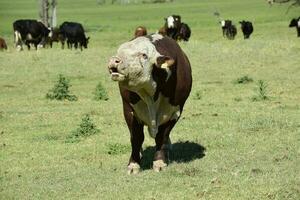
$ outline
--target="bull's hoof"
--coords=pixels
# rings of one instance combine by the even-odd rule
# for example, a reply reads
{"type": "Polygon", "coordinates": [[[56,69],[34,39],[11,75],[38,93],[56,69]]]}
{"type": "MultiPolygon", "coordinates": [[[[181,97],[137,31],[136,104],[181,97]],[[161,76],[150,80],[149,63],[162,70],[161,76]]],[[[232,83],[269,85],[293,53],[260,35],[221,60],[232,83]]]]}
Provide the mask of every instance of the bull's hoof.
{"type": "Polygon", "coordinates": [[[140,165],[137,163],[130,163],[128,166],[127,171],[128,175],[134,174],[138,174],[140,171],[140,165]]]}
{"type": "Polygon", "coordinates": [[[155,172],[159,172],[165,170],[167,166],[167,162],[166,164],[163,160],[155,160],[157,161],[153,161],[153,169],[155,172]]]}

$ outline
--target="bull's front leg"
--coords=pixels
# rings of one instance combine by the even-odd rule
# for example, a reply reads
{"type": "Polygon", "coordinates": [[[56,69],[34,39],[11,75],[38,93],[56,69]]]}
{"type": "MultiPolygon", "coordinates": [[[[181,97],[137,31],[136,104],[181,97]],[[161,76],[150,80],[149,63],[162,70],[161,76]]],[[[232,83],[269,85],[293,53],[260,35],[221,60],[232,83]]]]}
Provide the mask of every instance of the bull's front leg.
{"type": "Polygon", "coordinates": [[[141,159],[140,153],[144,139],[143,124],[139,122],[135,116],[134,115],[133,110],[130,105],[124,102],[123,101],[125,119],[130,132],[130,137],[132,152],[131,150],[131,155],[129,159],[128,168],[127,170],[128,174],[135,174],[139,173],[140,169],[141,159]]]}
{"type": "Polygon", "coordinates": [[[174,120],[171,120],[164,124],[160,126],[159,125],[158,132],[155,138],[156,146],[156,151],[154,157],[153,163],[153,167],[154,171],[158,172],[164,170],[167,166],[169,158],[169,151],[171,147],[171,142],[169,137],[170,133],[170,132],[176,123],[178,121],[174,120]]]}

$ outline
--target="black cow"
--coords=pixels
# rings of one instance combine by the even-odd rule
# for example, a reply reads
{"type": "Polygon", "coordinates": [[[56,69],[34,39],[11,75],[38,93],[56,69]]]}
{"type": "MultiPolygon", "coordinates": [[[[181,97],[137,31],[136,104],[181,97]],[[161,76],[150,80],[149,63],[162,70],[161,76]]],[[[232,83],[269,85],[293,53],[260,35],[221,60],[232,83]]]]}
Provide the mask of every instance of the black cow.
{"type": "Polygon", "coordinates": [[[29,51],[30,49],[30,44],[34,44],[36,50],[38,46],[43,47],[45,45],[48,35],[49,37],[50,31],[42,22],[36,20],[28,19],[23,19],[21,20],[16,20],[13,24],[14,33],[15,39],[15,44],[18,50],[23,50],[22,46],[24,42],[27,46],[29,51]]]}
{"type": "Polygon", "coordinates": [[[243,21],[245,20],[238,22],[241,24],[241,28],[244,36],[244,39],[249,39],[251,34],[252,34],[253,30],[254,30],[253,27],[252,22],[248,21],[243,21]]]}
{"type": "Polygon", "coordinates": [[[156,171],[161,171],[167,166],[168,160],[168,153],[170,149],[170,132],[180,118],[185,103],[191,90],[192,82],[191,66],[188,58],[177,43],[169,37],[164,37],[158,33],[146,36],[139,37],[121,45],[118,50],[116,56],[111,57],[108,67],[112,80],[118,81],[123,104],[123,110],[126,122],[130,132],[130,138],[132,150],[128,166],[128,174],[134,174],[139,172],[141,161],[140,152],[144,139],[144,126],[148,126],[148,131],[151,137],[155,139],[156,147],[153,163],[153,169],[156,171]]]}
{"type": "Polygon", "coordinates": [[[289,26],[290,27],[296,27],[297,31],[297,36],[300,37],[300,17],[298,18],[293,18],[290,23],[289,26]]]}
{"type": "Polygon", "coordinates": [[[231,20],[223,20],[221,21],[220,21],[222,29],[223,34],[224,38],[226,36],[228,39],[233,40],[235,37],[237,33],[237,30],[235,24],[234,26],[231,20]]]}
{"type": "Polygon", "coordinates": [[[82,51],[82,47],[87,48],[89,38],[90,37],[86,38],[83,27],[80,23],[72,22],[63,22],[65,23],[61,24],[59,28],[62,39],[61,44],[62,42],[62,48],[64,48],[64,44],[66,39],[67,41],[68,48],[72,48],[73,45],[73,43],[76,50],[78,46],[78,43],[80,48],[82,51]]]}

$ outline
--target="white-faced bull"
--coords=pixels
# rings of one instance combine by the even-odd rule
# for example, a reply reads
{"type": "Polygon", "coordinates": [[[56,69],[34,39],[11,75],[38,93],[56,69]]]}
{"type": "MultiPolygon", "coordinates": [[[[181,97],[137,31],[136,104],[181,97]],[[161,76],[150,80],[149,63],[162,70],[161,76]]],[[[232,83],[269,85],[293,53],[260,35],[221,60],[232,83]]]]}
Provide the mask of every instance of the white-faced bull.
{"type": "Polygon", "coordinates": [[[112,80],[118,81],[123,104],[123,110],[125,119],[130,132],[130,138],[132,150],[128,166],[128,174],[134,174],[139,172],[141,160],[140,153],[144,139],[143,127],[147,125],[150,136],[155,139],[156,147],[153,163],[153,170],[160,171],[166,167],[168,162],[168,152],[170,148],[170,132],[180,117],[185,103],[190,93],[192,84],[191,67],[188,58],[175,41],[168,37],[164,37],[159,34],[154,34],[145,37],[143,36],[122,44],[119,48],[116,55],[111,58],[109,62],[108,67],[112,80]]]}

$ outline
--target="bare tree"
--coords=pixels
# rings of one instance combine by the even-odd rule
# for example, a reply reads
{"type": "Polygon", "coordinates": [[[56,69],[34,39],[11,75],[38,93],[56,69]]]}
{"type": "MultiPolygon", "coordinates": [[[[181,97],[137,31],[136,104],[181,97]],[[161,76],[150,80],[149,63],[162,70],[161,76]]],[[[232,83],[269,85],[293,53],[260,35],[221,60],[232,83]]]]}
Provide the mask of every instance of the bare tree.
{"type": "Polygon", "coordinates": [[[49,8],[49,1],[47,0],[40,0],[40,13],[39,13],[41,21],[48,27],[49,25],[49,12],[48,14],[49,8]]]}
{"type": "Polygon", "coordinates": [[[49,0],[40,0],[40,11],[39,13],[41,21],[43,22],[45,26],[49,27],[50,24],[51,26],[51,27],[55,27],[57,24],[56,10],[57,4],[57,0],[51,0],[51,3],[49,3],[49,0]],[[51,15],[49,18],[49,10],[51,6],[51,15]],[[50,20],[50,23],[49,22],[50,20]]]}
{"type": "Polygon", "coordinates": [[[51,20],[51,27],[56,27],[57,25],[57,18],[56,13],[57,9],[56,11],[57,2],[56,0],[52,0],[51,5],[52,9],[51,20]]]}

